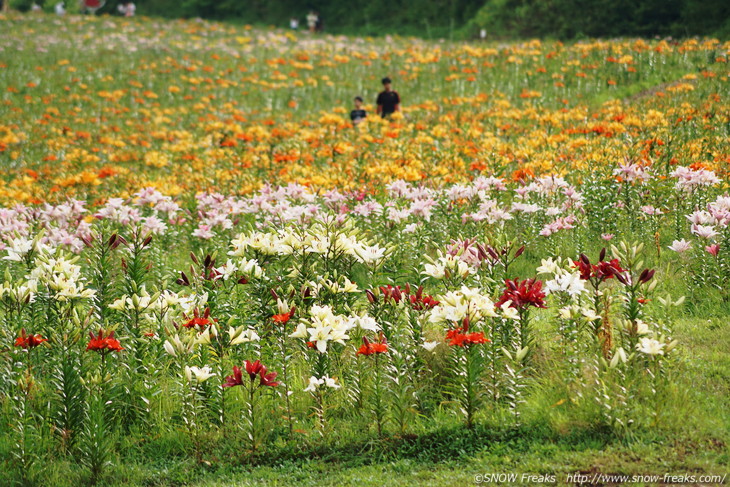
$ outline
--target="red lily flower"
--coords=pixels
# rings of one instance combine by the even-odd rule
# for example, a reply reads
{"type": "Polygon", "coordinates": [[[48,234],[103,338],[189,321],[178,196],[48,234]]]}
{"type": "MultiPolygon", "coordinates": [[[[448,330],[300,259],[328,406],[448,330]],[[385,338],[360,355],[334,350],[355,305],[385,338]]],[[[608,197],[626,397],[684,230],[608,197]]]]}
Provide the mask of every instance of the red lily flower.
{"type": "Polygon", "coordinates": [[[546,295],[542,290],[542,281],[532,279],[528,279],[521,281],[515,279],[505,281],[505,290],[496,305],[500,306],[509,301],[511,301],[510,307],[520,309],[525,309],[530,306],[541,308],[546,308],[544,299],[546,295]]]}
{"type": "Polygon", "coordinates": [[[446,338],[449,342],[449,346],[457,346],[462,347],[466,345],[478,344],[482,344],[490,342],[490,340],[486,338],[483,332],[463,333],[464,329],[460,328],[458,328],[447,331],[446,338]]]}
{"type": "Polygon", "coordinates": [[[42,337],[40,334],[32,335],[27,335],[25,329],[23,328],[19,337],[16,338],[14,346],[19,347],[26,349],[30,349],[34,348],[38,346],[42,343],[48,341],[47,339],[42,337]]]}
{"type": "Polygon", "coordinates": [[[285,324],[290,320],[294,313],[296,309],[295,307],[292,307],[289,312],[274,315],[272,318],[273,321],[280,324],[284,325],[285,324]]]}
{"type": "Polygon", "coordinates": [[[377,342],[370,342],[367,337],[363,337],[363,345],[359,349],[356,355],[364,355],[368,356],[374,354],[387,353],[388,349],[387,340],[381,331],[379,338],[377,342]]]}
{"type": "Polygon", "coordinates": [[[206,327],[217,321],[216,319],[210,319],[210,308],[206,308],[202,316],[197,308],[194,311],[194,317],[181,326],[188,328],[193,328],[198,327],[202,331],[206,327]]]}
{"type": "Polygon", "coordinates": [[[96,351],[102,354],[114,351],[120,351],[124,350],[118,340],[114,338],[114,331],[109,332],[108,336],[104,336],[104,332],[101,328],[96,336],[90,331],[90,340],[87,346],[86,350],[96,351]]]}

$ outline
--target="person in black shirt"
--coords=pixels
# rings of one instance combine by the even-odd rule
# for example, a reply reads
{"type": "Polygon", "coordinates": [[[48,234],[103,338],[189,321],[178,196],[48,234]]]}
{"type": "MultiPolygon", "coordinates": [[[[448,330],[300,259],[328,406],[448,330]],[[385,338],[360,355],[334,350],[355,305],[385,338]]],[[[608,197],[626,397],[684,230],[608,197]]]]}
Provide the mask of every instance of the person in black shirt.
{"type": "Polygon", "coordinates": [[[367,117],[367,113],[362,107],[363,101],[362,97],[358,96],[354,98],[355,109],[352,110],[350,114],[351,120],[355,126],[367,117]]]}
{"type": "Polygon", "coordinates": [[[385,77],[382,82],[384,89],[378,96],[376,101],[377,107],[377,113],[381,115],[384,118],[395,112],[400,111],[400,98],[397,92],[391,89],[391,78],[385,77]]]}

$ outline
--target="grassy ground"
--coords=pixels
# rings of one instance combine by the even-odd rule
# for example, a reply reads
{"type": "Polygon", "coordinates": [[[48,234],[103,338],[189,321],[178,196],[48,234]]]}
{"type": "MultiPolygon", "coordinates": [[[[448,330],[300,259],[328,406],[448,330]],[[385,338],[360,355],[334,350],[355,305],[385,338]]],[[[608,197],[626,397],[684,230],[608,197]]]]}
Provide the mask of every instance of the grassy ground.
{"type": "Polygon", "coordinates": [[[423,485],[445,486],[474,484],[477,474],[504,473],[555,474],[558,485],[568,483],[567,475],[575,472],[635,475],[663,475],[667,473],[680,475],[727,474],[730,463],[728,448],[730,421],[730,328],[724,319],[688,319],[676,322],[675,333],[684,345],[683,367],[687,368],[687,386],[690,399],[703,395],[703,402],[694,405],[697,411],[696,419],[673,431],[642,435],[631,439],[607,439],[601,432],[572,429],[563,434],[535,424],[502,432],[487,427],[472,434],[462,430],[444,431],[441,439],[437,433],[423,440],[422,448],[408,448],[408,442],[380,456],[359,456],[355,450],[333,462],[323,458],[217,473],[193,485],[209,486],[248,485],[355,485],[378,486],[423,485]],[[455,441],[451,444],[439,442],[450,437],[455,441]]]}
{"type": "MultiPolygon", "coordinates": [[[[118,458],[102,484],[112,486],[189,486],[212,487],[235,486],[386,486],[421,485],[437,486],[474,485],[479,475],[517,473],[519,480],[498,482],[502,484],[530,483],[519,479],[525,474],[553,476],[551,484],[568,485],[578,484],[571,475],[659,475],[695,476],[695,481],[683,485],[712,485],[701,481],[698,476],[710,474],[724,476],[729,470],[728,442],[730,437],[730,327],[724,319],[689,318],[676,321],[674,332],[683,345],[682,357],[677,366],[685,371],[679,387],[687,401],[676,405],[685,415],[672,415],[673,420],[655,429],[619,437],[575,420],[545,420],[539,392],[528,399],[521,425],[505,427],[496,419],[486,417],[473,432],[445,418],[439,418],[440,428],[404,438],[368,439],[351,430],[314,447],[308,446],[304,437],[298,450],[287,446],[271,449],[252,462],[241,452],[230,450],[233,441],[224,446],[213,444],[200,461],[186,454],[186,438],[173,435],[162,438],[148,438],[148,443],[124,450],[134,453],[125,458],[118,458]]],[[[74,464],[59,460],[48,465],[44,476],[58,486],[72,486],[84,481],[82,470],[74,464]]],[[[631,485],[653,485],[657,483],[638,481],[631,485]]],[[[604,480],[593,485],[612,485],[604,480]]],[[[8,480],[0,474],[0,484],[8,480]]]]}

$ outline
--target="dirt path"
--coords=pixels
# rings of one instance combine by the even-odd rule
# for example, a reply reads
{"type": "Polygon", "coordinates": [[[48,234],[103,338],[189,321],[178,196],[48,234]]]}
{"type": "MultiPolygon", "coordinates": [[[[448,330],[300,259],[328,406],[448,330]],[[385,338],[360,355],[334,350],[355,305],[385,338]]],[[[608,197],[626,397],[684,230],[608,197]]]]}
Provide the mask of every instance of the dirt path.
{"type": "Polygon", "coordinates": [[[663,83],[641,91],[625,98],[621,101],[626,102],[635,102],[642,99],[653,96],[658,92],[666,90],[666,89],[683,83],[696,84],[696,80],[691,80],[680,78],[680,79],[673,81],[663,83]]]}

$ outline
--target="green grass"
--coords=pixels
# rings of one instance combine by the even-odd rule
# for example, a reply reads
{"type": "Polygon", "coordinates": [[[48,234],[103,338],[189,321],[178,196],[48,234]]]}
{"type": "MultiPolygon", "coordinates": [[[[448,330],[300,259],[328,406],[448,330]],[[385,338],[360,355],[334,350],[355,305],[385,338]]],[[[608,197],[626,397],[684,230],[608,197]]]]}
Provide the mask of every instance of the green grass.
{"type": "MultiPolygon", "coordinates": [[[[331,486],[472,485],[476,474],[519,473],[555,475],[558,485],[565,484],[568,474],[579,472],[594,474],[652,475],[725,474],[730,464],[728,452],[730,420],[730,327],[723,319],[684,318],[675,322],[675,334],[682,344],[681,358],[675,366],[680,370],[677,396],[669,399],[672,413],[660,426],[619,436],[593,423],[581,421],[575,414],[562,416],[553,410],[565,405],[546,405],[544,401],[555,401],[548,387],[537,387],[524,405],[522,420],[517,425],[486,414],[473,431],[466,430],[456,419],[443,416],[432,420],[438,427],[403,437],[392,436],[379,440],[370,437],[356,425],[345,428],[339,427],[323,440],[300,437],[296,444],[277,443],[253,459],[247,455],[233,432],[228,440],[212,437],[200,462],[189,453],[190,444],[184,434],[174,431],[145,436],[135,445],[126,445],[125,456],[116,458],[100,485],[133,487],[140,486],[331,486]]],[[[83,485],[86,481],[84,468],[63,459],[59,459],[39,468],[42,485],[67,486],[83,485]]],[[[11,485],[13,478],[0,472],[0,485],[11,485]]],[[[10,445],[0,445],[0,453],[6,453],[10,445]]]]}

